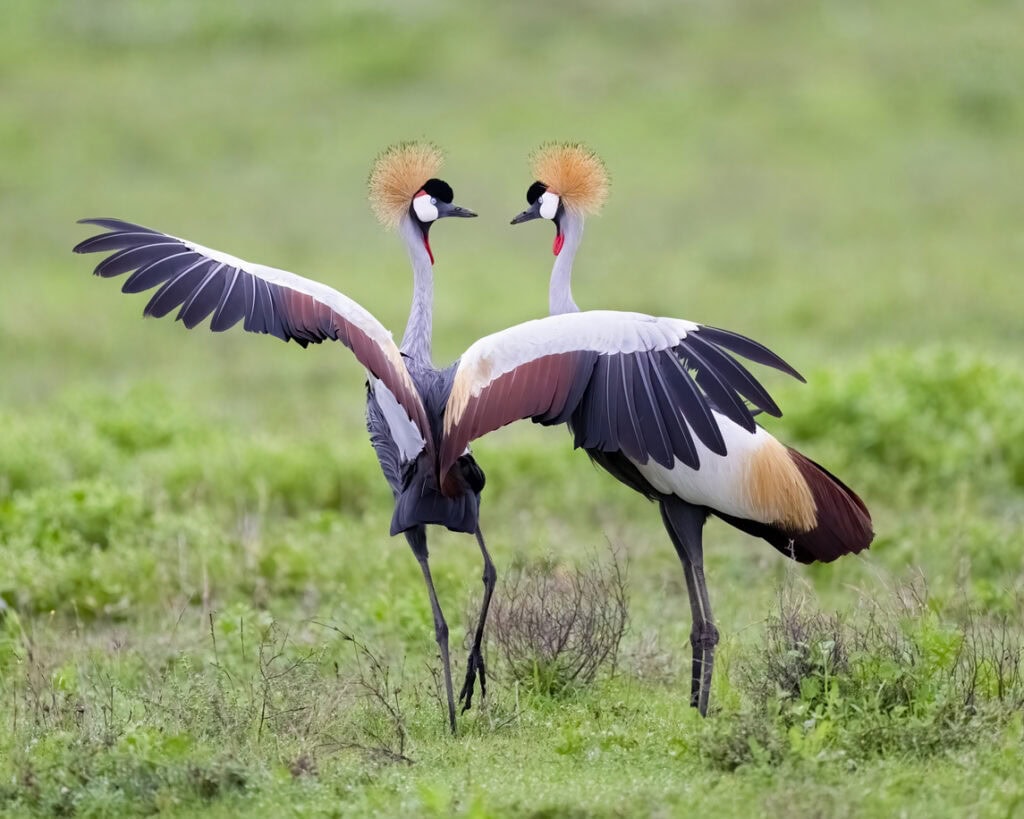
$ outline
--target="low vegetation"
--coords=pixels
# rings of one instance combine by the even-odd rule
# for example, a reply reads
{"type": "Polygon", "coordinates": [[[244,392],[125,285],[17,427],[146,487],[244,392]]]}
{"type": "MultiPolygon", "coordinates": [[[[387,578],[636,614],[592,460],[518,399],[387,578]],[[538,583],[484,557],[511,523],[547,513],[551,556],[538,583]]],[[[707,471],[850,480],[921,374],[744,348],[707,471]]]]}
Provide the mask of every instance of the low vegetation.
{"type": "Polygon", "coordinates": [[[1011,736],[1019,732],[1024,709],[1024,612],[991,620],[971,609],[942,613],[931,606],[924,590],[919,587],[899,589],[889,598],[862,599],[852,613],[823,612],[806,593],[784,588],[774,612],[768,617],[759,649],[737,660],[736,680],[744,703],[735,719],[709,725],[705,748],[709,760],[729,771],[744,765],[780,766],[788,761],[837,759],[854,768],[875,760],[909,757],[926,758],[982,743],[1011,727],[1011,736]]]}
{"type": "MultiPolygon", "coordinates": [[[[702,724],[688,709],[688,608],[677,568],[650,506],[639,506],[637,543],[597,551],[588,513],[556,512],[538,493],[534,505],[566,531],[564,549],[503,561],[488,634],[489,698],[461,717],[459,739],[446,737],[427,599],[410,555],[384,537],[387,504],[367,445],[354,452],[325,436],[241,436],[209,422],[157,387],[108,398],[74,395],[31,417],[7,414],[0,548],[4,571],[0,631],[0,716],[9,731],[0,743],[4,810],[65,814],[253,809],[295,800],[317,810],[336,804],[369,811],[388,805],[439,813],[526,809],[536,784],[542,805],[598,807],[619,779],[603,770],[638,763],[644,772],[629,791],[645,805],[675,798],[668,781],[734,776],[742,791],[769,775],[778,779],[767,794],[838,775],[849,789],[898,761],[905,771],[984,763],[994,776],[1019,761],[1024,739],[1024,617],[1020,536],[1011,530],[1021,502],[1007,453],[954,445],[963,462],[944,461],[951,475],[969,475],[983,459],[990,468],[978,482],[961,481],[955,504],[930,507],[922,476],[945,474],[928,447],[877,457],[900,458],[899,479],[879,478],[878,460],[849,458],[843,473],[867,495],[925,499],[901,527],[889,502],[876,503],[881,537],[868,558],[803,572],[760,549],[756,565],[745,561],[754,543],[709,527],[709,570],[734,582],[716,582],[715,605],[724,634],[710,720],[702,724]],[[482,784],[525,746],[532,749],[519,780],[499,794],[482,784]],[[892,572],[901,551],[917,554],[918,572],[892,572]],[[852,595],[838,593],[816,576],[858,586],[852,595]],[[70,442],[57,449],[29,445],[49,437],[70,442]],[[1005,498],[1004,512],[992,513],[991,498],[1005,498]],[[547,789],[572,780],[567,795],[547,789]]],[[[901,384],[916,382],[902,421],[889,412],[889,429],[909,428],[921,408],[976,395],[979,382],[948,378],[948,355],[886,353],[806,391],[809,409],[784,421],[811,452],[833,440],[831,430],[869,425],[870,410],[851,420],[850,406],[878,406],[901,384]]],[[[458,646],[478,606],[476,551],[455,536],[438,535],[434,561],[458,646]],[[467,611],[464,630],[450,613],[467,611]]],[[[507,555],[519,498],[488,495],[493,548],[507,555]]],[[[620,503],[616,487],[584,465],[577,478],[599,503],[620,503]]],[[[491,449],[528,475],[530,444],[512,439],[491,449]]],[[[985,421],[996,437],[1014,428],[1014,412],[992,400],[985,421]]],[[[998,367],[1003,390],[1021,389],[1024,370],[998,367]]],[[[983,436],[937,414],[953,436],[983,436]]],[[[994,786],[995,804],[1010,805],[1018,791],[994,786]]],[[[960,372],[981,372],[988,364],[960,356],[960,372]]],[[[705,797],[720,805],[740,796],[710,790],[705,797]]],[[[579,460],[565,449],[550,459],[579,460]]]]}

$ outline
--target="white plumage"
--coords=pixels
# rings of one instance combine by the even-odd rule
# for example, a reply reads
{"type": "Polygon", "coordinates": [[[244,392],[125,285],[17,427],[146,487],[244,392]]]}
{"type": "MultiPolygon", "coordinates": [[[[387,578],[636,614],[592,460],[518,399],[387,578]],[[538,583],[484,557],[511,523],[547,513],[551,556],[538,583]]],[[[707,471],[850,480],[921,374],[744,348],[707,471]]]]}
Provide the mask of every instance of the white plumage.
{"type": "Polygon", "coordinates": [[[665,494],[674,495],[694,505],[710,507],[734,516],[769,523],[762,519],[761,511],[746,489],[752,457],[773,437],[760,426],[752,434],[718,412],[713,412],[727,447],[727,455],[723,456],[712,452],[695,436],[694,442],[699,454],[700,468],[695,470],[677,460],[669,470],[652,460],[642,463],[631,459],[640,472],[656,490],[665,494]]]}

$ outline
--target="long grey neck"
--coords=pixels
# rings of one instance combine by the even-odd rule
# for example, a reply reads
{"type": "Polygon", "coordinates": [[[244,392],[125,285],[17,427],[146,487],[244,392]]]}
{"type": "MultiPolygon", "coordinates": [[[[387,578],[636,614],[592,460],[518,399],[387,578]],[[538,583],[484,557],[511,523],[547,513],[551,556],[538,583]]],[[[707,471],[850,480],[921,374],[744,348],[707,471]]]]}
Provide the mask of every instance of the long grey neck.
{"type": "Polygon", "coordinates": [[[564,240],[561,250],[555,260],[552,270],[549,288],[549,312],[553,315],[580,311],[573,299],[571,289],[571,278],[574,259],[582,238],[584,220],[582,216],[566,210],[561,217],[560,224],[564,240]]]}
{"type": "Polygon", "coordinates": [[[433,266],[428,252],[424,244],[422,232],[409,215],[404,215],[400,221],[399,230],[405,243],[412,266],[414,277],[412,302],[409,316],[400,348],[403,353],[423,364],[432,365],[431,346],[432,330],[433,280],[433,266]]]}

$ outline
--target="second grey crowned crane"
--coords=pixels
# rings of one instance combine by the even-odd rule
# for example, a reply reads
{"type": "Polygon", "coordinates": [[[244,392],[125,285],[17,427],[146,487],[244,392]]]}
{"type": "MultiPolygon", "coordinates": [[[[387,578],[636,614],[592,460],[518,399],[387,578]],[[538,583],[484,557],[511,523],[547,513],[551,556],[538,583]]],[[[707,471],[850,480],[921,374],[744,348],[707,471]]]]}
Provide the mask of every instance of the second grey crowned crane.
{"type": "MultiPolygon", "coordinates": [[[[696,371],[695,378],[711,398],[709,426],[720,433],[711,444],[702,437],[687,453],[666,458],[665,441],[684,431],[659,414],[672,399],[664,384],[679,377],[676,357],[625,359],[621,365],[606,362],[604,382],[621,409],[639,405],[637,397],[653,392],[660,396],[656,413],[636,416],[646,430],[646,439],[625,438],[617,449],[606,433],[607,421],[593,403],[568,419],[578,447],[617,479],[659,505],[663,522],[684,569],[693,622],[691,636],[692,652],[691,704],[704,716],[707,712],[715,647],[718,641],[704,575],[702,529],[711,513],[745,532],[763,538],[783,554],[802,563],[825,562],[868,548],[873,536],[871,518],[862,500],[835,476],[794,449],[784,446],[743,412],[729,412],[735,396],[723,390],[723,380],[768,415],[782,415],[763,387],[750,376],[734,369],[715,346],[721,346],[800,378],[798,373],[758,344],[726,331],[705,327],[691,337],[683,366],[696,371]]],[[[513,219],[513,225],[542,217],[555,225],[554,262],[550,277],[549,306],[551,314],[579,314],[571,289],[572,266],[582,238],[585,213],[597,212],[606,197],[609,183],[603,163],[593,152],[577,143],[552,143],[534,153],[532,169],[535,180],[526,194],[530,208],[513,219]]]]}

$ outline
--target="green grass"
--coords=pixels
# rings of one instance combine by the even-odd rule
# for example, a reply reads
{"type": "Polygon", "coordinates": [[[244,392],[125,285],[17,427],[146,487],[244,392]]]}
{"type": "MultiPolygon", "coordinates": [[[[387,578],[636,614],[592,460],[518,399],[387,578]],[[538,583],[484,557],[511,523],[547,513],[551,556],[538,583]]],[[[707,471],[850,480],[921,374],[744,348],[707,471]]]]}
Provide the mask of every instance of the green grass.
{"type": "MultiPolygon", "coordinates": [[[[1024,811],[1021,681],[1006,670],[1024,631],[1024,366],[1020,362],[1024,253],[1024,101],[1020,3],[571,3],[558,6],[368,3],[127,4],[98,0],[61,5],[13,0],[0,33],[0,245],[5,266],[0,320],[0,813],[54,815],[523,815],[1014,816],[1024,811]],[[490,702],[462,717],[458,739],[445,735],[429,609],[416,562],[387,532],[390,500],[362,428],[362,373],[341,347],[306,349],[234,331],[218,336],[140,317],[143,301],[89,275],[91,259],[71,256],[81,216],[120,216],[324,281],[357,299],[399,334],[411,292],[406,259],[395,237],[378,228],[364,200],[369,162],[386,143],[423,136],[448,150],[445,178],[480,219],[437,227],[436,359],[448,362],[479,335],[545,312],[550,232],[508,225],[531,181],[525,154],[544,139],[584,139],[604,156],[614,181],[604,214],[590,221],[575,280],[578,303],[668,314],[733,328],[766,342],[809,376],[806,387],[764,376],[787,416],[769,428],[844,477],[872,506],[878,537],[868,555],[803,569],[717,522],[707,526],[707,574],[722,641],[708,722],[687,708],[689,611],[682,577],[653,507],[590,467],[562,431],[512,427],[474,445],[488,476],[482,523],[501,575],[520,563],[571,571],[613,547],[629,559],[630,624],[615,674],[553,696],[514,681],[492,645],[490,702]]],[[[432,568],[452,630],[457,677],[463,668],[462,640],[479,591],[479,557],[471,538],[432,533],[432,568]]]]}

